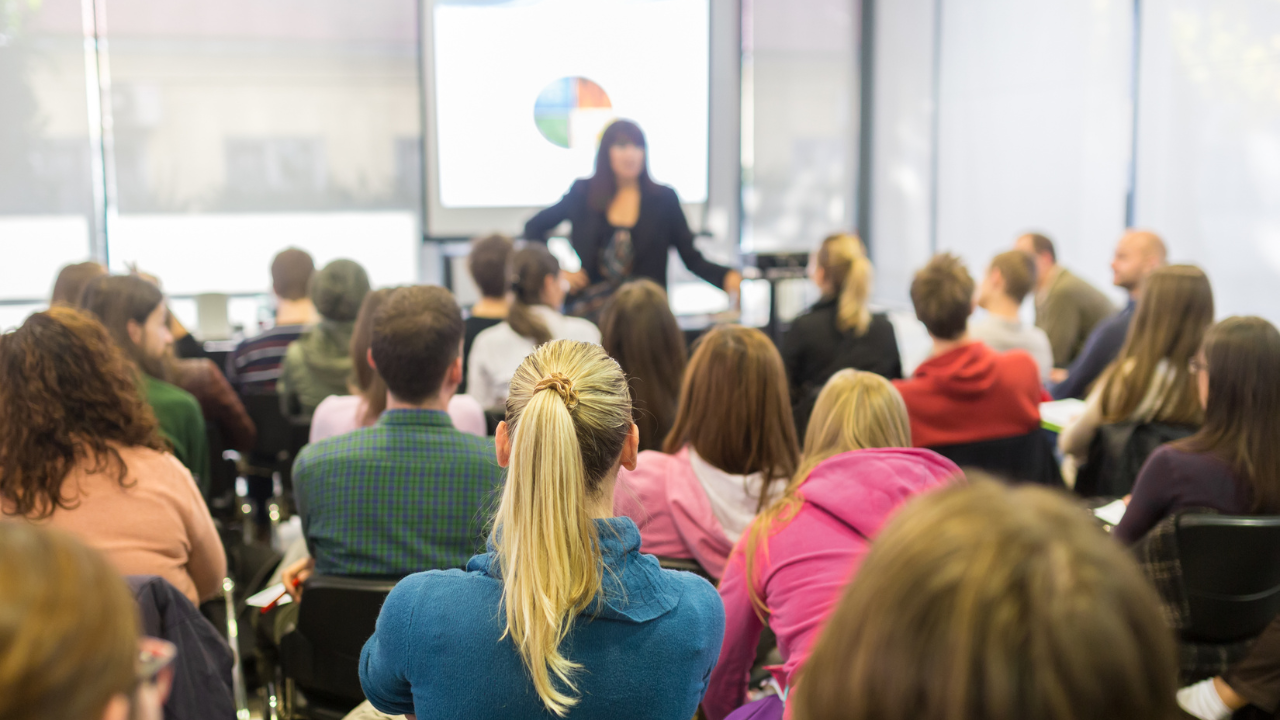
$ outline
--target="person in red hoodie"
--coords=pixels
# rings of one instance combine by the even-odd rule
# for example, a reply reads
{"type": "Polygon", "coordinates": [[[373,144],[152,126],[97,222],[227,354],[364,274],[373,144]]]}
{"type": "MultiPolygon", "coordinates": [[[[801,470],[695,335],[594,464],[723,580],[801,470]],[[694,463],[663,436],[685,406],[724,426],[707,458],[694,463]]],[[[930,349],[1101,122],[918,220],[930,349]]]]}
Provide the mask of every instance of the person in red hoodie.
{"type": "Polygon", "coordinates": [[[1042,393],[1036,361],[1023,350],[998,353],[981,342],[972,340],[967,332],[967,320],[972,311],[975,283],[957,256],[945,253],[937,255],[915,275],[910,291],[916,314],[934,341],[931,355],[908,379],[893,381],[907,405],[913,442],[916,447],[938,447],[1025,435],[1039,428],[1042,393]]]}

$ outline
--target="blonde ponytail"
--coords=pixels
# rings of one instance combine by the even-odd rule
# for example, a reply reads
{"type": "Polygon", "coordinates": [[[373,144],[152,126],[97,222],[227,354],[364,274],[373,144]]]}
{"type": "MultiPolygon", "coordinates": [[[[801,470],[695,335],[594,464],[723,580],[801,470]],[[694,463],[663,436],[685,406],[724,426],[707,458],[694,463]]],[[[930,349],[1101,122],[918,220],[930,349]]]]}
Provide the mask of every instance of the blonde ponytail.
{"type": "Polygon", "coordinates": [[[817,263],[823,270],[827,280],[836,291],[837,303],[837,327],[842,331],[853,330],[857,337],[865,334],[870,324],[871,316],[866,304],[870,293],[873,271],[861,240],[854,234],[837,234],[825,238],[817,254],[817,263]]]}
{"type": "Polygon", "coordinates": [[[573,676],[582,666],[561,654],[559,648],[575,617],[589,606],[601,589],[603,569],[599,538],[588,508],[618,459],[631,426],[631,406],[625,377],[617,363],[595,344],[561,340],[546,343],[527,356],[513,378],[507,403],[507,428],[512,446],[508,476],[493,532],[503,583],[503,602],[507,623],[504,636],[510,635],[547,710],[563,717],[577,702],[573,676]]]}

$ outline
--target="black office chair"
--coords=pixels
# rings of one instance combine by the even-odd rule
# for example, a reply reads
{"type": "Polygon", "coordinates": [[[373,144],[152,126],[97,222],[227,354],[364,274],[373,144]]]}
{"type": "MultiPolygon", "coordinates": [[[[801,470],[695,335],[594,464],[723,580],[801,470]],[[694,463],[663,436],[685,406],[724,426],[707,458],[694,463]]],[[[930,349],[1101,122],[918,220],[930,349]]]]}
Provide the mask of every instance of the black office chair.
{"type": "Polygon", "coordinates": [[[1280,612],[1280,517],[1236,517],[1212,514],[1182,513],[1176,519],[1176,539],[1190,614],[1190,624],[1180,632],[1184,641],[1194,643],[1229,644],[1256,637],[1280,612]]]}
{"type": "Polygon", "coordinates": [[[932,447],[930,449],[950,459],[962,468],[975,468],[1010,481],[1032,483],[1056,487],[1064,487],[1060,469],[1055,455],[1053,442],[1047,432],[1038,429],[1024,435],[975,442],[932,447]]]}
{"type": "Polygon", "coordinates": [[[291,470],[293,461],[299,450],[308,443],[310,424],[293,421],[282,413],[279,396],[273,393],[243,396],[245,406],[258,431],[255,446],[246,459],[246,477],[249,497],[257,503],[256,523],[260,526],[269,526],[268,501],[273,495],[274,477],[278,473],[286,496],[291,492],[291,470]]]}
{"type": "Polygon", "coordinates": [[[395,580],[375,580],[314,575],[305,584],[296,628],[281,638],[280,657],[281,669],[286,685],[285,718],[300,716],[318,720],[339,720],[365,699],[360,685],[358,672],[360,651],[373,633],[382,604],[396,584],[395,580]],[[299,691],[305,699],[305,708],[300,708],[295,697],[299,691]]]}
{"type": "Polygon", "coordinates": [[[211,476],[208,480],[206,501],[212,516],[230,524],[238,519],[238,505],[236,495],[237,468],[234,461],[223,456],[228,448],[221,427],[215,422],[206,422],[206,432],[210,457],[211,476]]]}
{"type": "Polygon", "coordinates": [[[1090,446],[1086,463],[1081,466],[1073,490],[1082,497],[1122,497],[1131,493],[1138,474],[1148,457],[1161,445],[1186,437],[1194,433],[1197,428],[1160,423],[1117,423],[1101,425],[1090,446]]]}

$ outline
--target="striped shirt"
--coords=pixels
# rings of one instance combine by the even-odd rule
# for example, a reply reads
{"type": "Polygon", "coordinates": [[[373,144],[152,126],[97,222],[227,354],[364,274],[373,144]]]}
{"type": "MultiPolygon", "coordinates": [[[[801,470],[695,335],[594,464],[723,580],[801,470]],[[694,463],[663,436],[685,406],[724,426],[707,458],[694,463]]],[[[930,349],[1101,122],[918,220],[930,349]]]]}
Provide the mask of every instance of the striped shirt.
{"type": "Polygon", "coordinates": [[[320,574],[350,576],[401,576],[420,571],[464,567],[471,556],[484,551],[486,527],[503,482],[503,472],[496,463],[493,440],[456,431],[447,413],[431,410],[388,410],[375,425],[308,445],[300,453],[293,467],[294,494],[306,541],[320,574]]]}
{"type": "Polygon", "coordinates": [[[281,368],[288,345],[295,340],[307,329],[307,325],[287,325],[273,327],[256,336],[243,340],[226,359],[226,376],[240,395],[270,394],[276,392],[276,383],[282,373],[281,368]]]}

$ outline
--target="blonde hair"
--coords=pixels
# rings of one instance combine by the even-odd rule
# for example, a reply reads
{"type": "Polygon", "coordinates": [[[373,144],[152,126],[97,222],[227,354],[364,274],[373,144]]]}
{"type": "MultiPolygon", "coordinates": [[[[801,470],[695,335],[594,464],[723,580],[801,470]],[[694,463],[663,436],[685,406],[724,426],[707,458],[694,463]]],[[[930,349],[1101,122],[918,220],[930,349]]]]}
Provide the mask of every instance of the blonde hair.
{"type": "Polygon", "coordinates": [[[603,481],[614,468],[633,423],[627,381],[618,364],[596,344],[563,340],[542,344],[524,360],[512,379],[507,404],[506,422],[512,449],[506,484],[496,516],[492,536],[501,569],[506,625],[504,636],[510,635],[547,710],[563,717],[577,702],[572,675],[583,666],[561,655],[559,648],[575,617],[586,609],[601,589],[603,568],[598,534],[586,505],[599,495],[603,481]]]}
{"type": "Polygon", "coordinates": [[[744,550],[748,592],[761,619],[769,611],[756,591],[753,579],[753,568],[756,551],[766,540],[775,525],[788,523],[802,507],[803,500],[798,491],[817,465],[833,456],[854,450],[891,447],[911,447],[910,425],[905,404],[900,394],[889,381],[874,373],[845,368],[830,378],[819,395],[806,432],[800,466],[781,496],[759,515],[748,532],[744,550]]]}
{"type": "Polygon", "coordinates": [[[829,235],[822,243],[817,253],[816,264],[821,267],[837,298],[837,328],[842,331],[853,330],[857,337],[866,333],[872,317],[866,305],[872,282],[872,266],[866,255],[864,245],[857,235],[846,233],[829,235]]]}

